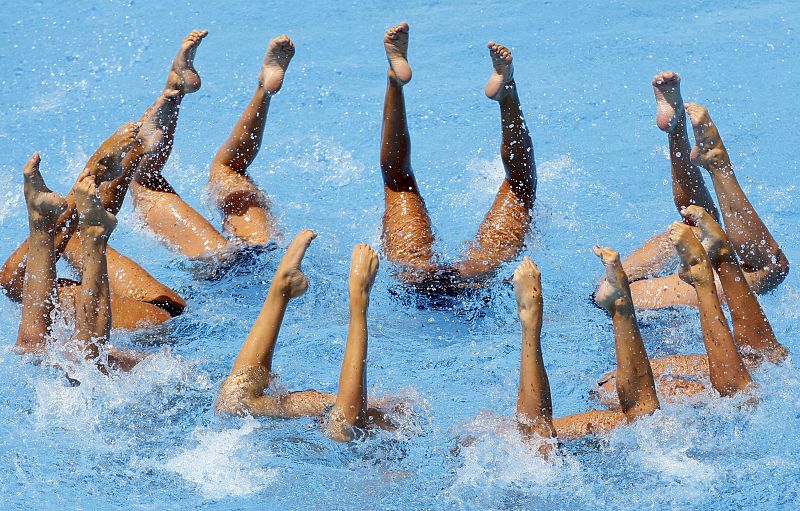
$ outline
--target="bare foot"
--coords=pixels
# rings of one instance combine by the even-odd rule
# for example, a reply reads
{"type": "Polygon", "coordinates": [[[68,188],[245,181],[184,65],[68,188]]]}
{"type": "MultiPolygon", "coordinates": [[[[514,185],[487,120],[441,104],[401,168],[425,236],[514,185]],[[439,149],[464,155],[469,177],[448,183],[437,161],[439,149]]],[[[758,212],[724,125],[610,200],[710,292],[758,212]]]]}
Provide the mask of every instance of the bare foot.
{"type": "Polygon", "coordinates": [[[110,136],[106,139],[90,158],[85,167],[95,169],[96,177],[101,181],[113,180],[119,177],[122,172],[122,161],[127,153],[139,139],[138,139],[141,123],[137,122],[130,122],[121,126],[110,136]]]}
{"type": "Polygon", "coordinates": [[[101,202],[95,177],[88,168],[82,172],[73,188],[77,209],[80,216],[79,224],[82,239],[87,237],[107,240],[117,224],[116,217],[105,209],[101,202]]]}
{"type": "Polygon", "coordinates": [[[617,310],[624,307],[633,308],[632,301],[629,285],[628,278],[621,264],[619,254],[611,248],[595,246],[592,250],[601,260],[606,269],[606,279],[595,295],[595,301],[597,305],[605,309],[612,314],[617,310]]]}
{"type": "Polygon", "coordinates": [[[680,89],[680,78],[678,74],[671,71],[666,71],[658,74],[654,77],[652,82],[657,104],[657,111],[656,122],[659,129],[668,133],[673,133],[681,121],[685,119],[685,111],[680,89]]]}
{"type": "Polygon", "coordinates": [[[519,317],[523,321],[534,320],[541,317],[543,305],[543,300],[541,286],[541,274],[539,269],[528,256],[525,256],[515,271],[513,278],[513,282],[519,317]]]}
{"type": "Polygon", "coordinates": [[[59,217],[67,208],[67,202],[62,196],[52,191],[47,187],[39,170],[41,159],[38,152],[32,155],[23,167],[24,187],[24,194],[28,210],[29,224],[31,230],[40,230],[52,233],[56,227],[56,222],[59,217]]]}
{"type": "Polygon", "coordinates": [[[285,72],[289,64],[295,53],[295,48],[293,43],[287,35],[282,35],[270,40],[261,71],[258,79],[260,85],[268,95],[272,95],[276,93],[281,89],[285,72]]]}
{"type": "Polygon", "coordinates": [[[389,78],[395,81],[402,86],[409,82],[412,77],[412,71],[407,60],[407,53],[409,38],[409,26],[407,22],[401,22],[401,23],[387,30],[384,37],[384,44],[386,53],[390,68],[388,72],[389,78]]]}
{"type": "Polygon", "coordinates": [[[316,238],[316,234],[310,230],[302,230],[294,239],[290,244],[277,269],[275,274],[274,281],[279,287],[278,288],[282,294],[290,299],[296,298],[304,294],[308,287],[308,282],[306,277],[301,270],[301,263],[307,249],[314,238],[316,238]]]}
{"type": "Polygon", "coordinates": [[[203,38],[208,35],[208,30],[194,30],[188,34],[183,41],[179,50],[174,60],[170,71],[165,89],[178,91],[181,95],[195,92],[201,88],[201,79],[193,65],[193,61],[198,47],[203,38]]]}
{"type": "Polygon", "coordinates": [[[708,256],[713,267],[718,269],[721,263],[735,257],[733,249],[727,236],[722,228],[711,215],[698,205],[690,205],[679,212],[684,218],[692,220],[694,224],[700,229],[700,241],[708,256]]]}
{"type": "Polygon", "coordinates": [[[510,88],[509,84],[513,79],[513,67],[512,62],[513,58],[510,50],[506,47],[491,41],[487,44],[492,61],[494,72],[486,84],[485,91],[486,96],[499,102],[510,88]]]}
{"type": "Polygon", "coordinates": [[[702,166],[708,168],[709,165],[721,163],[725,150],[718,132],[705,107],[696,103],[688,103],[685,107],[691,121],[693,127],[695,138],[695,144],[691,151],[690,157],[693,164],[702,166]]]}
{"type": "Polygon", "coordinates": [[[364,243],[360,243],[354,247],[351,259],[351,267],[349,277],[350,299],[367,299],[376,276],[379,266],[379,261],[377,253],[368,245],[364,243]]]}
{"type": "Polygon", "coordinates": [[[691,228],[682,222],[675,222],[669,228],[670,238],[676,250],[680,257],[680,267],[678,273],[680,278],[685,282],[692,285],[701,284],[714,284],[714,276],[710,261],[701,243],[695,236],[691,228]]]}

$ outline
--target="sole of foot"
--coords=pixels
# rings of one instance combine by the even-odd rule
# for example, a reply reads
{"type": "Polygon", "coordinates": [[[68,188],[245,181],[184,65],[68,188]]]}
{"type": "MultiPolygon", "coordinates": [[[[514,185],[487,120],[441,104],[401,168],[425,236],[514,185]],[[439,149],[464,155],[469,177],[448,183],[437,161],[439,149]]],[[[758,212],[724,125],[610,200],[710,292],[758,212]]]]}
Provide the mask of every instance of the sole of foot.
{"type": "Polygon", "coordinates": [[[652,83],[657,105],[656,123],[659,129],[668,133],[673,133],[685,116],[684,107],[680,89],[680,75],[671,71],[666,71],[658,74],[653,78],[652,83]]]}
{"type": "Polygon", "coordinates": [[[403,22],[392,27],[385,32],[384,39],[384,45],[389,65],[389,77],[394,80],[400,85],[404,85],[410,81],[412,77],[412,71],[407,59],[407,54],[409,39],[409,26],[407,22],[403,22]]]}
{"type": "Polygon", "coordinates": [[[267,94],[271,95],[276,93],[281,89],[285,73],[295,53],[294,42],[286,35],[281,35],[271,40],[268,46],[261,71],[259,75],[259,84],[267,94]]]}
{"type": "Polygon", "coordinates": [[[506,47],[490,41],[487,45],[491,58],[494,71],[487,83],[485,87],[485,93],[488,98],[496,101],[500,101],[508,90],[509,84],[513,78],[513,67],[512,63],[513,57],[510,50],[506,47]]]}

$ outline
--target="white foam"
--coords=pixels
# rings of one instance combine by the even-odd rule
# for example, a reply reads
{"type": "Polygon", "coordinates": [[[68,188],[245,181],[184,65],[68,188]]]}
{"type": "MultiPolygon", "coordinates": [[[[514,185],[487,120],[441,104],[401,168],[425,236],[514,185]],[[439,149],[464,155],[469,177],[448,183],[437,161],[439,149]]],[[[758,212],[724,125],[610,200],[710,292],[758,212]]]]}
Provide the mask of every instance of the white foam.
{"type": "Polygon", "coordinates": [[[162,468],[176,473],[185,479],[195,484],[205,499],[219,499],[230,496],[241,496],[259,492],[278,477],[277,469],[258,467],[269,453],[248,451],[246,437],[259,428],[261,423],[251,417],[247,417],[240,428],[215,431],[208,428],[198,428],[192,434],[192,441],[197,442],[195,446],[184,450],[167,460],[162,468]]]}

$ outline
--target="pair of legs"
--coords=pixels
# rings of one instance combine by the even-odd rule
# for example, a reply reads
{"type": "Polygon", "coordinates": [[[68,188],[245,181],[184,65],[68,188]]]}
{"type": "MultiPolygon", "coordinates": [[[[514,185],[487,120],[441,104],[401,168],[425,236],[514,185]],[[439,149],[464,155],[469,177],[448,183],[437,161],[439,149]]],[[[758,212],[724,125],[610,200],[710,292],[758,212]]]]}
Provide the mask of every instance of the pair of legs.
{"type": "MultiPolygon", "coordinates": [[[[699,167],[704,167],[710,174],[728,236],[741,264],[750,287],[757,293],[769,292],[784,280],[789,270],[789,263],[779,246],[756,212],[738,183],[728,154],[717,129],[704,106],[692,103],[684,105],[680,90],[680,77],[672,72],[663,72],[654,78],[653,83],[658,109],[656,122],[659,128],[667,133],[669,141],[674,201],[679,211],[691,205],[698,205],[719,222],[720,216],[704,183],[699,167]],[[695,145],[691,148],[688,138],[686,118],[688,112],[695,136],[695,145]]],[[[626,258],[623,264],[631,280],[631,289],[635,304],[640,307],[658,308],[681,304],[697,305],[695,294],[676,274],[661,276],[674,260],[667,232],[653,238],[626,258]]],[[[685,220],[691,226],[692,220],[685,220]]]]}
{"type": "MultiPolygon", "coordinates": [[[[433,274],[447,269],[439,265],[433,250],[434,237],[429,217],[412,169],[410,159],[410,137],[407,124],[403,88],[411,79],[411,69],[407,60],[409,25],[402,23],[386,31],[384,43],[389,65],[381,143],[381,166],[385,195],[385,208],[382,237],[383,248],[388,258],[402,268],[401,278],[410,284],[428,282],[433,274]]],[[[513,74],[512,55],[506,47],[489,42],[494,72],[486,86],[486,95],[500,104],[502,132],[501,156],[507,174],[491,208],[481,225],[463,260],[442,273],[449,277],[454,276],[463,281],[479,280],[490,276],[501,264],[514,258],[522,248],[530,226],[536,186],[536,177],[532,141],[522,113],[513,74]]]]}
{"type": "MultiPolygon", "coordinates": [[[[183,310],[185,303],[176,293],[159,282],[132,260],[107,246],[112,307],[116,310],[114,327],[129,329],[161,323],[183,310]]],[[[87,167],[93,170],[100,184],[99,196],[104,207],[113,214],[117,213],[121,206],[133,173],[146,155],[146,146],[150,139],[143,126],[148,117],[146,113],[141,122],[127,124],[121,127],[102,143],[89,160],[87,167]]],[[[65,197],[66,207],[56,220],[55,228],[54,253],[57,260],[62,255],[80,272],[83,266],[82,258],[83,250],[78,228],[78,214],[74,189],[65,197]]],[[[25,279],[30,241],[26,239],[8,258],[0,272],[0,285],[10,298],[16,301],[23,300],[23,284],[25,279]]],[[[74,304],[82,288],[73,282],[60,281],[59,294],[64,304],[74,304]]]]}
{"type": "Polygon", "coordinates": [[[595,248],[595,252],[603,261],[609,276],[609,289],[613,288],[615,293],[602,297],[602,305],[608,309],[613,319],[618,372],[620,376],[616,390],[621,404],[620,410],[595,410],[554,419],[549,383],[543,360],[541,346],[542,311],[543,305],[540,272],[527,255],[514,273],[513,281],[519,316],[522,323],[522,344],[520,378],[516,411],[518,427],[524,436],[535,435],[546,438],[557,437],[567,440],[595,433],[602,433],[642,416],[652,414],[659,406],[652,373],[638,327],[626,280],[617,254],[609,249],[595,248]]]}
{"type": "MultiPolygon", "coordinates": [[[[202,39],[207,35],[207,31],[194,31],[185,39],[175,60],[165,89],[171,99],[155,118],[153,128],[157,135],[157,148],[144,160],[136,174],[131,189],[135,206],[146,224],[171,247],[187,257],[199,259],[221,256],[230,250],[228,239],[179,196],[163,176],[161,172],[171,152],[181,103],[184,96],[199,89],[201,84],[200,78],[193,66],[196,51],[202,39]]],[[[226,141],[220,148],[212,161],[209,181],[210,189],[216,204],[224,214],[224,231],[243,243],[251,245],[264,245],[276,235],[275,220],[270,211],[268,198],[254,183],[246,171],[255,158],[260,148],[271,97],[280,90],[285,72],[294,53],[294,44],[285,34],[270,41],[254,95],[226,141]]]]}
{"type": "MultiPolygon", "coordinates": [[[[746,279],[729,238],[710,213],[695,205],[682,209],[681,215],[700,229],[700,242],[696,239],[691,228],[678,222],[670,227],[670,237],[681,258],[680,276],[694,286],[700,310],[702,330],[707,347],[708,355],[679,355],[651,360],[660,394],[664,400],[681,395],[692,394],[705,390],[702,380],[710,378],[713,387],[722,393],[715,381],[719,372],[714,370],[714,365],[736,364],[733,356],[729,354],[730,362],[712,359],[712,350],[707,345],[717,346],[719,342],[709,342],[705,337],[730,335],[725,318],[721,311],[714,279],[715,270],[728,303],[733,326],[732,338],[745,366],[753,368],[765,358],[774,363],[782,362],[787,354],[787,350],[777,339],[767,318],[746,279]],[[716,328],[721,332],[709,332],[709,328],[716,328]],[[722,332],[723,325],[728,333],[722,332]]],[[[609,406],[615,406],[611,388],[619,377],[613,372],[604,376],[599,382],[601,402],[609,406]]]]}
{"type": "MultiPolygon", "coordinates": [[[[513,276],[519,316],[523,325],[523,344],[517,412],[519,428],[525,434],[535,433],[541,436],[570,439],[611,429],[621,424],[652,413],[659,405],[653,372],[642,341],[628,280],[617,253],[611,249],[595,247],[594,251],[601,259],[606,269],[607,286],[596,302],[610,313],[614,326],[617,368],[613,382],[618,400],[618,409],[601,411],[597,410],[553,419],[549,384],[543,362],[540,343],[542,308],[540,273],[529,258],[525,259],[513,276]]],[[[738,352],[718,299],[711,262],[706,250],[687,225],[678,222],[670,228],[670,236],[681,260],[680,277],[694,288],[699,305],[701,325],[707,355],[705,359],[713,388],[722,396],[731,396],[746,389],[752,380],[738,352]]],[[[733,265],[737,266],[732,250],[725,249],[714,239],[706,237],[707,248],[719,255],[726,280],[734,281],[737,277],[733,265]]],[[[700,214],[701,208],[695,206],[690,218],[702,226],[711,218],[700,214]]]]}
{"type": "Polygon", "coordinates": [[[298,234],[289,246],[275,274],[263,307],[237,357],[230,374],[223,383],[218,394],[215,409],[221,413],[290,418],[305,416],[321,416],[330,408],[326,432],[333,439],[343,441],[353,440],[354,429],[373,423],[384,427],[388,426],[379,410],[367,408],[366,386],[367,328],[367,313],[370,291],[378,269],[378,256],[367,244],[359,244],[353,250],[349,280],[350,322],[337,395],[310,390],[289,393],[281,396],[265,395],[264,391],[272,378],[272,359],[283,318],[289,301],[304,294],[309,284],[301,269],[302,258],[311,242],[316,236],[312,231],[306,230],[298,234]]]}
{"type": "MultiPolygon", "coordinates": [[[[141,360],[136,354],[105,348],[112,326],[111,295],[106,253],[108,239],[116,224],[116,218],[104,208],[96,182],[102,170],[98,164],[84,169],[72,191],[75,208],[79,216],[77,227],[80,239],[83,278],[76,299],[75,338],[85,358],[93,360],[104,373],[109,366],[128,370],[141,360]],[[107,362],[100,357],[102,351],[107,357],[107,362]]],[[[23,284],[22,315],[16,344],[19,352],[26,353],[41,353],[46,349],[51,333],[52,314],[58,302],[56,275],[56,234],[59,218],[71,207],[67,200],[47,188],[39,171],[40,158],[38,153],[33,155],[24,167],[24,191],[28,212],[30,232],[26,271],[23,284]]]]}

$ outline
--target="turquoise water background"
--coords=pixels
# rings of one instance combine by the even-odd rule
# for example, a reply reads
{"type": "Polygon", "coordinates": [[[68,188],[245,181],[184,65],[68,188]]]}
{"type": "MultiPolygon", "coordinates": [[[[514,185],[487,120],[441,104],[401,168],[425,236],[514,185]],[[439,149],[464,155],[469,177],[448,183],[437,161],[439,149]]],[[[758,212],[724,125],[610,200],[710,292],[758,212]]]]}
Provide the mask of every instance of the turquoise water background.
{"type": "MultiPolygon", "coordinates": [[[[588,392],[598,376],[615,366],[611,323],[588,299],[601,267],[589,248],[597,242],[628,252],[678,218],[671,199],[666,138],[655,126],[651,76],[669,68],[682,75],[684,98],[705,103],[719,127],[744,188],[792,263],[800,262],[796,93],[800,54],[800,11],[794,1],[598,2],[196,2],[38,2],[3,6],[0,23],[0,257],[6,257],[28,233],[19,170],[33,150],[42,153],[44,177],[55,190],[66,193],[91,152],[116,126],[138,117],[158,94],[180,40],[195,27],[210,30],[195,59],[204,87],[184,101],[174,151],[163,173],[185,199],[219,226],[221,219],[205,198],[208,164],[250,97],[268,39],[287,32],[298,47],[283,89],[271,105],[265,142],[250,174],[272,197],[285,241],[304,227],[319,233],[305,261],[311,291],[289,307],[274,363],[285,388],[335,391],[347,327],[346,278],[352,245],[363,240],[378,247],[383,201],[378,155],[385,72],[382,33],[393,22],[410,21],[413,80],[406,90],[414,165],[445,258],[456,258],[488,209],[502,177],[498,107],[482,95],[491,64],[484,44],[491,39],[512,47],[521,101],[533,136],[539,175],[535,223],[526,252],[541,266],[545,296],[544,351],[557,416],[591,409],[588,392]]],[[[757,370],[760,404],[753,410],[713,397],[671,406],[606,438],[572,443],[556,461],[546,462],[516,437],[497,428],[515,407],[521,332],[510,287],[502,283],[516,263],[504,267],[489,292],[435,305],[402,292],[383,259],[370,310],[369,394],[412,403],[417,414],[398,430],[349,445],[334,444],[321,434],[314,420],[218,419],[212,410],[214,396],[260,308],[280,252],[252,254],[215,280],[202,267],[168,251],[142,224],[127,201],[111,243],[187,298],[187,313],[154,330],[115,334],[115,343],[154,353],[131,373],[102,377],[86,369],[81,387],[70,387],[58,372],[29,364],[11,351],[21,314],[19,306],[0,296],[0,506],[4,509],[446,509],[797,508],[800,465],[800,375],[791,362],[757,370]],[[457,435],[474,435],[476,443],[454,454],[457,435]]],[[[702,351],[697,311],[677,309],[639,314],[650,356],[702,351]]],[[[800,319],[800,274],[795,267],[783,285],[761,300],[780,340],[797,354],[800,319]]]]}

